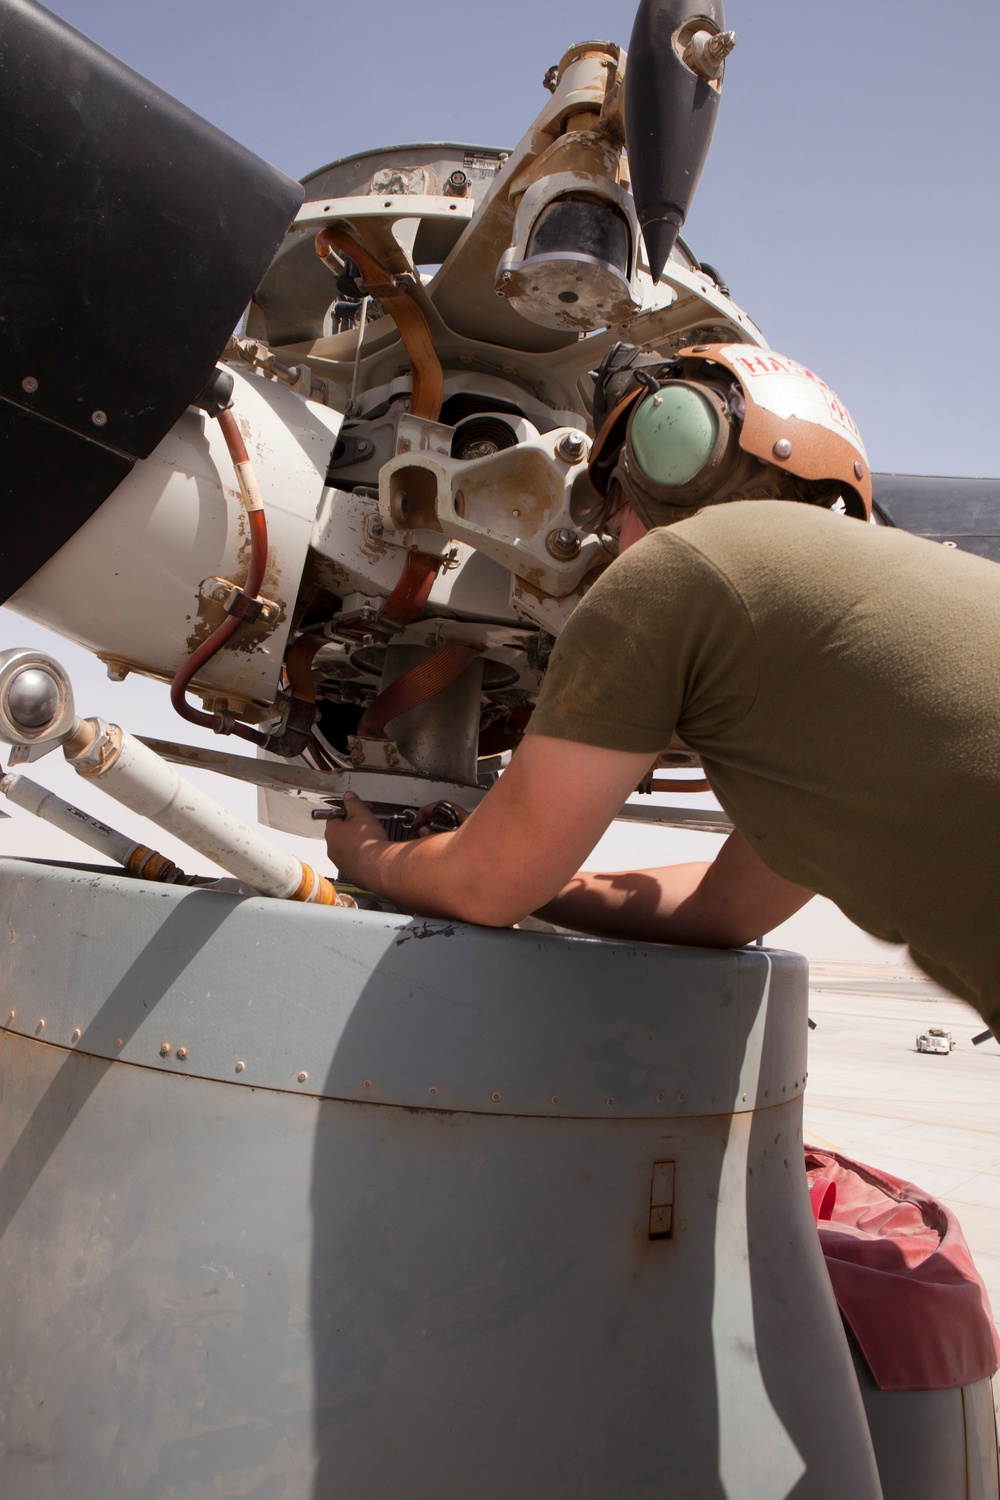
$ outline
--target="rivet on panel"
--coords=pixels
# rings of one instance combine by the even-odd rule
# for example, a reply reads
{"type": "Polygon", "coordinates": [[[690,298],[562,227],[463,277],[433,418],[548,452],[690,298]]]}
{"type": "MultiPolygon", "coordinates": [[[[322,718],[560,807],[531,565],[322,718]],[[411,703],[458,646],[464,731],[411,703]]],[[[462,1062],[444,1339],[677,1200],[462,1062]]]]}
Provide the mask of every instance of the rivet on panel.
{"type": "Polygon", "coordinates": [[[560,1098],[556,1095],[552,1095],[550,1101],[553,1106],[558,1106],[560,1103],[560,1098]]]}
{"type": "Polygon", "coordinates": [[[308,1081],[308,1073],[304,1071],[298,1073],[297,1078],[298,1083],[304,1083],[308,1081]]]}
{"type": "Polygon", "coordinates": [[[774,443],[772,451],[775,458],[784,460],[789,458],[792,453],[792,443],[786,438],[781,438],[774,443]]]}
{"type": "Polygon", "coordinates": [[[685,1097],[683,1090],[678,1090],[677,1097],[678,1101],[683,1102],[685,1097]]]}
{"type": "Polygon", "coordinates": [[[861,479],[864,477],[864,466],[860,460],[856,460],[854,464],[854,471],[856,478],[861,479]]]}
{"type": "Polygon", "coordinates": [[[493,1103],[500,1102],[502,1097],[501,1093],[495,1091],[491,1093],[491,1099],[493,1103]]]}
{"type": "Polygon", "coordinates": [[[40,1018],[37,1024],[36,1030],[36,1034],[44,1031],[46,1023],[44,1018],[40,1018]]]}
{"type": "Polygon", "coordinates": [[[164,1042],[159,1049],[159,1054],[162,1058],[170,1055],[172,1049],[170,1043],[164,1042]]]}
{"type": "Polygon", "coordinates": [[[741,1097],[743,1102],[746,1102],[747,1098],[747,1093],[743,1092],[741,1097]]]}
{"type": "Polygon", "coordinates": [[[237,1061],[235,1065],[235,1073],[242,1073],[245,1069],[245,1061],[237,1061]]]}
{"type": "MultiPolygon", "coordinates": [[[[372,1090],[374,1087],[373,1081],[369,1079],[365,1079],[363,1083],[364,1090],[372,1090]]],[[[304,1081],[304,1079],[300,1079],[300,1081],[304,1081]]]]}
{"type": "Polygon", "coordinates": [[[91,420],[94,426],[102,427],[107,424],[108,418],[106,413],[102,410],[95,410],[91,415],[91,420]]]}
{"type": "Polygon", "coordinates": [[[76,1042],[80,1040],[82,1034],[81,1030],[78,1026],[72,1033],[72,1041],[76,1042]]]}
{"type": "Polygon", "coordinates": [[[123,1038],[119,1037],[115,1041],[115,1047],[119,1049],[123,1046],[123,1038]]]}
{"type": "Polygon", "coordinates": [[[435,1086],[430,1086],[428,1089],[428,1094],[431,1096],[436,1096],[440,1090],[435,1086]]]}
{"type": "Polygon", "coordinates": [[[9,1012],[8,1017],[7,1024],[11,1025],[14,1023],[16,1016],[15,1010],[11,1009],[9,1012]]]}
{"type": "Polygon", "coordinates": [[[176,1049],[176,1057],[178,1061],[186,1061],[188,1054],[188,1048],[181,1046],[176,1049]]]}
{"type": "Polygon", "coordinates": [[[39,385],[37,378],[31,375],[27,375],[22,379],[21,384],[22,388],[26,393],[31,394],[37,392],[39,385]]]}
{"type": "Polygon", "coordinates": [[[613,1097],[607,1097],[606,1103],[609,1107],[613,1106],[615,1102],[613,1097]]]}

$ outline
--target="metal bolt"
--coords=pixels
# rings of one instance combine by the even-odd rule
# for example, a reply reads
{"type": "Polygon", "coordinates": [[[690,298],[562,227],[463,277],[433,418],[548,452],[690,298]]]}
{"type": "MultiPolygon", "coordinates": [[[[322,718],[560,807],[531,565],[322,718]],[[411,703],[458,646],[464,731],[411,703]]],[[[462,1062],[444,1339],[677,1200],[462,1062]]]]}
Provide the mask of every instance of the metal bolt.
{"type": "Polygon", "coordinates": [[[781,438],[774,443],[772,451],[776,458],[784,460],[790,457],[792,453],[792,444],[787,438],[781,438]]]}
{"type": "Polygon", "coordinates": [[[94,426],[102,427],[107,424],[108,418],[106,413],[102,410],[98,409],[93,412],[91,416],[91,420],[94,426]]]}
{"type": "Polygon", "coordinates": [[[512,518],[520,518],[521,514],[520,509],[514,508],[511,512],[512,518]]]}
{"type": "Polygon", "coordinates": [[[176,1058],[180,1061],[185,1061],[188,1055],[188,1048],[181,1046],[176,1049],[176,1058]]]}
{"type": "Polygon", "coordinates": [[[607,1106],[613,1106],[615,1101],[613,1097],[608,1097],[606,1101],[607,1106]]]}
{"type": "Polygon", "coordinates": [[[44,1018],[40,1018],[36,1028],[36,1032],[40,1032],[44,1031],[46,1023],[44,1018]]]}
{"type": "Polygon", "coordinates": [[[241,1061],[237,1061],[235,1065],[235,1072],[240,1073],[245,1070],[245,1062],[241,1061]]]}
{"type": "Polygon", "coordinates": [[[373,536],[381,536],[384,531],[383,523],[379,520],[373,520],[370,525],[370,530],[373,536]]]}
{"type": "Polygon", "coordinates": [[[164,1042],[159,1049],[159,1056],[164,1057],[170,1055],[172,1049],[170,1043],[164,1042]]]}
{"type": "Polygon", "coordinates": [[[710,81],[722,78],[724,61],[736,44],[736,34],[732,30],[714,34],[702,29],[691,38],[689,55],[687,59],[692,70],[701,77],[710,81]]]}
{"type": "Polygon", "coordinates": [[[664,1093],[661,1091],[656,1093],[656,1101],[662,1103],[664,1099],[664,1093]]]}
{"type": "Polygon", "coordinates": [[[491,1100],[494,1102],[500,1102],[502,1097],[501,1093],[497,1092],[493,1092],[491,1095],[491,1100]]]}
{"type": "Polygon", "coordinates": [[[556,451],[559,456],[570,462],[578,462],[587,454],[589,444],[585,435],[577,431],[571,431],[563,435],[556,447],[556,451]]]}
{"type": "Polygon", "coordinates": [[[428,1094],[431,1096],[437,1096],[439,1091],[436,1086],[430,1086],[428,1089],[428,1094]]]}
{"type": "Polygon", "coordinates": [[[557,1106],[561,1103],[558,1095],[552,1095],[550,1101],[552,1105],[557,1106]]]}
{"type": "Polygon", "coordinates": [[[39,383],[36,377],[29,375],[23,378],[21,382],[22,389],[29,394],[34,394],[38,389],[39,383]]]}
{"type": "Polygon", "coordinates": [[[741,1097],[743,1102],[746,1102],[747,1098],[747,1093],[743,1092],[741,1097]]]}
{"type": "Polygon", "coordinates": [[[662,406],[663,402],[663,398],[661,394],[657,394],[652,397],[652,401],[651,403],[654,408],[658,408],[662,406]]]}
{"type": "Polygon", "coordinates": [[[309,1076],[307,1072],[303,1071],[297,1075],[297,1081],[300,1083],[305,1083],[308,1079],[309,1076]]]}
{"type": "Polygon", "coordinates": [[[11,1009],[9,1012],[7,1025],[12,1025],[14,1022],[16,1017],[16,1013],[14,1009],[11,1009]]]}
{"type": "Polygon", "coordinates": [[[82,1033],[80,1027],[75,1028],[72,1034],[72,1041],[77,1042],[81,1037],[82,1033]]]}
{"type": "Polygon", "coordinates": [[[546,539],[546,546],[551,555],[560,560],[568,560],[573,558],[579,553],[582,544],[580,536],[573,528],[563,527],[551,532],[546,539]]]}
{"type": "Polygon", "coordinates": [[[120,1049],[123,1045],[123,1038],[117,1037],[115,1043],[116,1048],[120,1049]]]}
{"type": "Polygon", "coordinates": [[[684,1092],[679,1090],[677,1094],[677,1098],[679,1102],[683,1102],[685,1097],[684,1092]]]}
{"type": "Polygon", "coordinates": [[[369,1079],[365,1079],[363,1085],[366,1090],[372,1090],[374,1086],[373,1081],[369,1079]]]}
{"type": "Polygon", "coordinates": [[[860,481],[864,476],[864,464],[859,460],[854,461],[854,474],[860,481]]]}

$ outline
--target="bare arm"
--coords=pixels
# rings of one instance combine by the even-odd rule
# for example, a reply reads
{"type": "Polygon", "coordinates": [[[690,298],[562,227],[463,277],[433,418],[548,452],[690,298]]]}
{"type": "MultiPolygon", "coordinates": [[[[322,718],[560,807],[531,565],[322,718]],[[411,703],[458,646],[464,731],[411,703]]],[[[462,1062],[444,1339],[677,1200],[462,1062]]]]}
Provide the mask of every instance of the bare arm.
{"type": "Polygon", "coordinates": [[[777,876],[764,866],[740,833],[732,833],[712,863],[694,863],[615,873],[579,872],[555,898],[535,914],[549,921],[596,935],[636,940],[723,947],[740,946],[780,925],[804,905],[812,893],[777,876]]]}
{"type": "Polygon", "coordinates": [[[457,831],[397,844],[388,844],[377,821],[358,798],[344,798],[349,817],[327,825],[327,846],[341,874],[405,907],[430,915],[450,916],[491,926],[509,926],[553,898],[579,869],[650,764],[651,756],[603,749],[538,735],[526,737],[495,787],[457,831]]]}
{"type": "Polygon", "coordinates": [[[534,911],[558,923],[607,936],[719,946],[741,945],[777,925],[806,902],[811,894],[768,871],[739,834],[731,836],[712,865],[683,865],[617,875],[575,874],[648,767],[648,757],[529,735],[496,786],[456,832],[390,845],[368,807],[357,798],[347,800],[349,818],[327,825],[327,842],[331,857],[343,875],[405,907],[433,916],[448,916],[492,926],[508,926],[534,911]],[[571,798],[566,788],[586,791],[571,798]]]}

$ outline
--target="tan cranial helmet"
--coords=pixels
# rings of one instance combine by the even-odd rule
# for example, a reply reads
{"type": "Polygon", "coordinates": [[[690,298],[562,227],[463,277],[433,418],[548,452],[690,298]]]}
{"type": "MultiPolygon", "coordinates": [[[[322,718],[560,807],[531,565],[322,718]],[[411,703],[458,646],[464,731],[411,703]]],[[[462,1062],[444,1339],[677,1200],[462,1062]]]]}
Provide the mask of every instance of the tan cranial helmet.
{"type": "Polygon", "coordinates": [[[623,345],[618,367],[606,365],[608,387],[620,394],[622,377],[634,382],[604,423],[594,445],[590,470],[595,487],[610,497],[619,490],[649,527],[666,525],[705,506],[738,499],[783,498],[830,507],[841,502],[847,513],[863,520],[871,516],[871,483],[867,457],[858,429],[843,404],[821,378],[789,358],[745,344],[687,347],[668,363],[626,356],[623,345]]]}

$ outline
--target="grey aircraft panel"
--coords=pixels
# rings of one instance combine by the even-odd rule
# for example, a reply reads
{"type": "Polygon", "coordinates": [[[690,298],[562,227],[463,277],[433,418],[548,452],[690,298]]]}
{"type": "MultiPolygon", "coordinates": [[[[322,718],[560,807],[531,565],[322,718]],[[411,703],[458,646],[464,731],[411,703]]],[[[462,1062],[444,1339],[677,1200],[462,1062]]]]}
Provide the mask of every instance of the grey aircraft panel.
{"type": "Polygon", "coordinates": [[[125,878],[5,862],[0,868],[0,902],[9,938],[0,1023],[0,1165],[0,1493],[22,1500],[327,1500],[333,1496],[435,1500],[682,1495],[697,1500],[879,1500],[865,1417],[806,1196],[800,1135],[807,979],[802,959],[759,951],[712,953],[463,928],[424,937],[415,921],[148,886],[125,878]]]}

